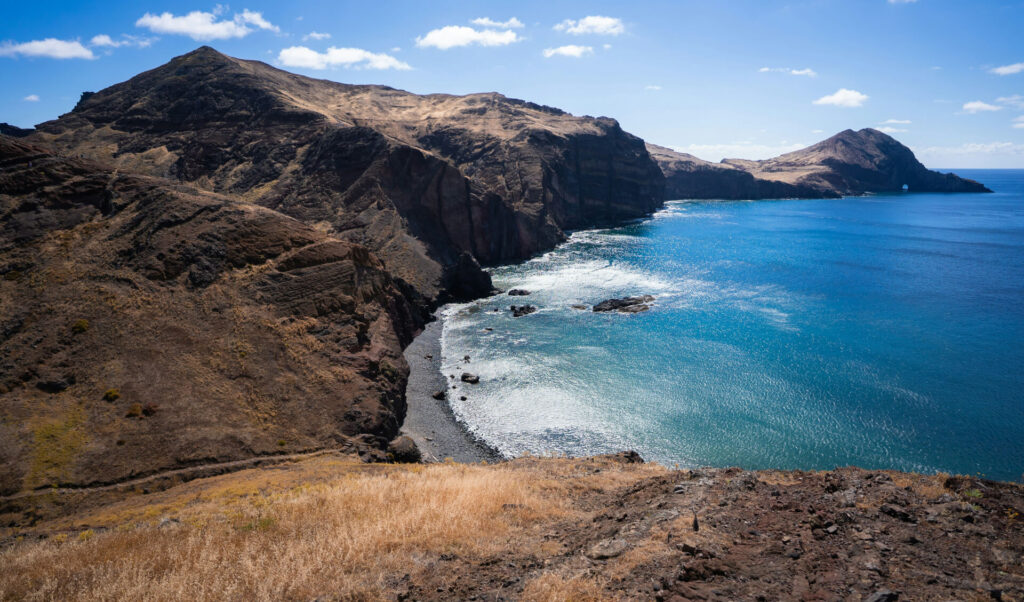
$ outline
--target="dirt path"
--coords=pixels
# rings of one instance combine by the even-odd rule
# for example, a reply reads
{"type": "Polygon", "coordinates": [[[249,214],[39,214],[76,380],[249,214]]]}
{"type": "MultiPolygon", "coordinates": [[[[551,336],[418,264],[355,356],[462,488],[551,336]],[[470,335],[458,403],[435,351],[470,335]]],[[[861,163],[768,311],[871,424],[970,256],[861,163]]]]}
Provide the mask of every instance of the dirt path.
{"type": "Polygon", "coordinates": [[[63,487],[38,489],[0,497],[0,503],[46,495],[59,494],[84,494],[106,492],[126,488],[131,488],[167,479],[184,476],[188,480],[216,475],[243,469],[305,459],[323,455],[348,451],[338,448],[332,448],[285,455],[259,456],[245,459],[223,462],[203,464],[164,471],[137,478],[120,481],[108,484],[84,487],[63,487]]]}

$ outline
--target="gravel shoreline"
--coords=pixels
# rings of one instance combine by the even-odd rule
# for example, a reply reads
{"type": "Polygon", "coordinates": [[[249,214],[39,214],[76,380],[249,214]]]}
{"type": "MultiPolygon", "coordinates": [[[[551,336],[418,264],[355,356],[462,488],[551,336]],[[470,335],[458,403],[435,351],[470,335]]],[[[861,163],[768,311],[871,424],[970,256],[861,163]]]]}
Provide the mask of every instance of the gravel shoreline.
{"type": "Polygon", "coordinates": [[[441,371],[441,350],[440,339],[444,322],[438,315],[435,320],[427,325],[424,330],[403,352],[410,369],[406,392],[407,410],[401,431],[412,438],[419,448],[425,461],[432,462],[443,461],[447,458],[463,463],[500,461],[504,459],[496,450],[471,434],[462,423],[457,420],[445,398],[438,400],[432,397],[437,390],[449,393],[447,380],[441,371]]]}

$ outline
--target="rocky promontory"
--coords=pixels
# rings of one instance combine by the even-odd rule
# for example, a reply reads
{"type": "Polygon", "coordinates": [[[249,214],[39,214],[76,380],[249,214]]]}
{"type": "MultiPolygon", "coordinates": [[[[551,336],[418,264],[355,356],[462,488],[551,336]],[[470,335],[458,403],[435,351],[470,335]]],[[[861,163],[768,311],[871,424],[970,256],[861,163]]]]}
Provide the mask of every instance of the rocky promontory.
{"type": "Polygon", "coordinates": [[[991,192],[988,188],[977,182],[951,174],[928,170],[916,158],[911,150],[887,134],[870,128],[858,131],[846,130],[812,146],[771,159],[759,161],[727,159],[719,163],[707,162],[688,154],[648,144],[649,152],[658,162],[666,178],[666,194],[669,199],[837,198],[844,195],[906,191],[913,192],[991,192]]]}

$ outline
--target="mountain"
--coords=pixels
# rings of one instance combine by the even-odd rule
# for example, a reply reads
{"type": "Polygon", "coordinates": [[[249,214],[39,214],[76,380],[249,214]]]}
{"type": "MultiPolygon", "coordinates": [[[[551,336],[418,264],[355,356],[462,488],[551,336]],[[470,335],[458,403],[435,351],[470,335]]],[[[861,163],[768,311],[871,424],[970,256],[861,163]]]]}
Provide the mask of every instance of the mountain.
{"type": "Polygon", "coordinates": [[[563,241],[565,230],[608,224],[650,213],[663,201],[663,181],[642,140],[623,131],[614,119],[573,116],[556,109],[488,93],[464,96],[412,94],[386,87],[347,85],[290,74],[259,62],[236,59],[204,47],[95,94],[86,94],[70,114],[40,125],[30,139],[55,145],[66,152],[109,161],[122,170],[193,182],[204,190],[233,195],[292,216],[342,238],[365,245],[379,255],[391,273],[408,284],[429,303],[442,297],[470,298],[490,290],[489,278],[477,266],[521,260],[563,241]]]}
{"type": "Polygon", "coordinates": [[[276,211],[164,179],[120,173],[87,160],[63,157],[18,139],[0,137],[0,495],[37,487],[114,482],[164,469],[324,447],[381,447],[396,434],[404,413],[404,387],[408,369],[401,353],[423,319],[379,260],[365,247],[324,233],[276,211]]]}
{"type": "Polygon", "coordinates": [[[992,192],[976,181],[928,170],[918,161],[911,150],[886,134],[870,128],[858,131],[846,130],[812,146],[767,160],[726,159],[719,163],[711,163],[687,154],[648,144],[649,152],[658,162],[666,178],[666,193],[668,198],[713,198],[736,199],[787,198],[823,198],[862,194],[902,191],[905,184],[910,192],[992,192]]]}
{"type": "Polygon", "coordinates": [[[846,130],[812,146],[763,161],[750,161],[727,159],[722,163],[744,169],[756,177],[774,181],[808,186],[821,190],[831,190],[843,195],[901,191],[905,185],[910,192],[991,192],[988,188],[975,181],[929,170],[918,161],[911,150],[890,136],[874,129],[866,128],[858,131],[846,130]]]}

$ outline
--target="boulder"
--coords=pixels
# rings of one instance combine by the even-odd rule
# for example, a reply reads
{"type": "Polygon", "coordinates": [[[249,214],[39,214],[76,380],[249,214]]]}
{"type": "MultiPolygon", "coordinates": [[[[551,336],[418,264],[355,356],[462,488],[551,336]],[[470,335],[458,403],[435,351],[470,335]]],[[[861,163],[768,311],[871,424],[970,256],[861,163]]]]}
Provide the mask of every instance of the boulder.
{"type": "Polygon", "coordinates": [[[608,299],[597,304],[593,308],[593,312],[599,312],[618,311],[624,313],[636,313],[649,310],[649,306],[647,304],[653,301],[654,297],[650,295],[644,295],[619,298],[614,298],[608,299]]]}
{"type": "Polygon", "coordinates": [[[387,452],[393,461],[401,463],[415,463],[420,461],[422,457],[420,451],[413,440],[409,436],[402,435],[392,440],[388,445],[387,452]]]}
{"type": "Polygon", "coordinates": [[[510,309],[514,317],[521,317],[535,312],[537,309],[535,306],[529,305],[516,306],[511,304],[510,309]]]}
{"type": "Polygon", "coordinates": [[[443,400],[445,397],[445,393],[441,390],[436,390],[432,395],[432,397],[436,400],[443,400]]]}
{"type": "Polygon", "coordinates": [[[531,292],[527,290],[523,289],[512,289],[507,292],[507,295],[512,296],[527,296],[531,294],[531,292]]]}
{"type": "Polygon", "coordinates": [[[461,376],[461,381],[471,384],[479,384],[480,380],[479,376],[467,372],[463,372],[461,376]]]}

